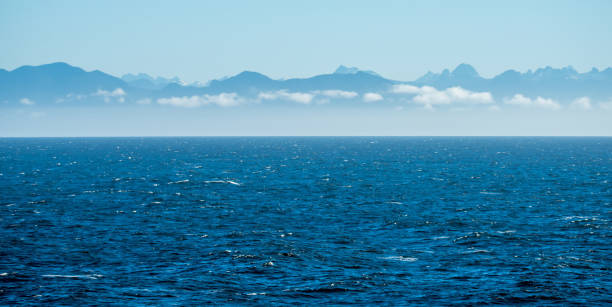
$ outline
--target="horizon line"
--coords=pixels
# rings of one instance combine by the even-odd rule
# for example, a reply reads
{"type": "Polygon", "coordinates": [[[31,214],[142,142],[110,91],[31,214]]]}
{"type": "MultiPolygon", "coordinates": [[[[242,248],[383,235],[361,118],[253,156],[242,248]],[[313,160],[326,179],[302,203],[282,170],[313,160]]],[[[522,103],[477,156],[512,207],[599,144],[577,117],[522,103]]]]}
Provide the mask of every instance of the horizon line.
{"type": "Polygon", "coordinates": [[[444,138],[448,137],[481,138],[487,138],[491,137],[502,138],[612,138],[612,134],[610,135],[173,135],[165,136],[161,135],[139,136],[134,135],[128,136],[54,136],[0,136],[0,139],[13,139],[22,138],[26,139],[41,138],[283,138],[287,137],[304,138],[331,138],[335,137],[358,138],[378,137],[399,138],[444,138]]]}

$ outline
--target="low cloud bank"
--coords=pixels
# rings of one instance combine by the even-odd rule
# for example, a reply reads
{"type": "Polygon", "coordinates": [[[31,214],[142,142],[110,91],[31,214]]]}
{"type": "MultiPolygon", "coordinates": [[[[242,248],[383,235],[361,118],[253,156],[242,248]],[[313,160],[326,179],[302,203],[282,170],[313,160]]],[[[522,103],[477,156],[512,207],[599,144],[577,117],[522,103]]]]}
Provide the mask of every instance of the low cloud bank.
{"type": "Polygon", "coordinates": [[[222,93],[217,95],[207,95],[207,94],[199,96],[190,96],[163,98],[157,99],[157,103],[163,105],[169,105],[173,106],[189,108],[193,108],[202,106],[207,105],[217,105],[223,107],[227,107],[239,105],[244,100],[235,93],[222,93]]]}
{"type": "Polygon", "coordinates": [[[377,93],[376,93],[368,92],[370,93],[365,93],[363,96],[363,100],[366,102],[375,102],[383,100],[383,96],[377,93]]]}
{"type": "Polygon", "coordinates": [[[354,98],[358,96],[358,93],[352,91],[334,90],[325,90],[321,91],[314,91],[311,93],[324,96],[331,98],[342,98],[347,99],[354,98]]]}
{"type": "Polygon", "coordinates": [[[280,91],[268,92],[261,92],[258,96],[258,100],[287,100],[303,104],[310,104],[314,98],[314,94],[309,93],[295,92],[289,92],[285,90],[278,90],[280,91]]]}
{"type": "Polygon", "coordinates": [[[35,102],[27,98],[23,98],[19,100],[20,103],[24,105],[34,105],[35,103],[35,102]]]}
{"type": "Polygon", "coordinates": [[[93,96],[99,96],[103,97],[104,101],[107,103],[111,101],[111,99],[116,99],[117,102],[121,103],[125,102],[125,100],[126,92],[121,88],[116,88],[116,89],[112,91],[100,90],[90,95],[93,96]]]}
{"type": "MultiPolygon", "coordinates": [[[[430,86],[416,86],[408,84],[395,84],[388,90],[380,92],[368,92],[362,93],[337,89],[307,91],[303,92],[294,92],[287,90],[263,91],[253,96],[241,96],[235,92],[228,93],[195,95],[191,96],[177,96],[157,98],[151,97],[133,97],[130,101],[139,105],[159,104],[187,108],[193,108],[211,105],[223,107],[229,107],[252,103],[261,103],[265,101],[286,101],[306,105],[331,103],[335,100],[347,100],[369,103],[384,101],[390,104],[396,104],[408,102],[430,110],[435,110],[439,107],[449,106],[451,110],[468,109],[472,106],[484,105],[488,111],[501,111],[510,107],[535,108],[557,111],[563,109],[576,111],[605,110],[612,110],[612,101],[594,101],[588,96],[578,97],[574,100],[561,102],[554,99],[539,96],[535,97],[529,97],[520,93],[504,98],[497,103],[490,92],[485,91],[481,92],[473,91],[457,86],[440,90],[430,86]]],[[[89,94],[68,94],[63,97],[56,99],[56,103],[97,97],[103,99],[107,103],[114,102],[123,103],[131,98],[121,87],[113,90],[98,90],[89,94]]],[[[25,97],[17,101],[24,106],[33,106],[38,104],[29,98],[25,97]]]]}
{"type": "Polygon", "coordinates": [[[506,104],[519,106],[524,107],[535,107],[553,110],[557,110],[561,109],[561,105],[556,101],[548,98],[544,98],[539,96],[534,99],[532,99],[521,94],[517,94],[513,96],[514,97],[503,99],[506,104]]]}
{"type": "Polygon", "coordinates": [[[591,101],[589,97],[581,97],[576,99],[571,103],[570,107],[574,109],[588,110],[592,109],[591,101]]]}
{"type": "Polygon", "coordinates": [[[424,105],[426,108],[430,109],[437,105],[446,105],[454,103],[477,104],[489,104],[494,103],[493,95],[489,92],[475,92],[458,87],[451,87],[444,90],[439,90],[430,86],[424,86],[420,87],[406,84],[399,84],[392,87],[391,92],[395,94],[404,94],[415,95],[412,99],[413,102],[424,105]]]}

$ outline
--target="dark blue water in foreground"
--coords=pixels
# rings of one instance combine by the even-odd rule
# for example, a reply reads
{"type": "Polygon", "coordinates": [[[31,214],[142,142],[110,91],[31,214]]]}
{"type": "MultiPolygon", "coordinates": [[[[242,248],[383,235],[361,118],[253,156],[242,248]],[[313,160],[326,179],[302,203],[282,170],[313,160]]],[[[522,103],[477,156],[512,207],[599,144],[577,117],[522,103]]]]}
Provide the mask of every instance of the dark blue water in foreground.
{"type": "Polygon", "coordinates": [[[499,303],[606,305],[612,303],[612,138],[102,138],[78,139],[0,139],[0,303],[5,304],[208,304],[324,304],[337,303],[423,305],[499,303]]]}

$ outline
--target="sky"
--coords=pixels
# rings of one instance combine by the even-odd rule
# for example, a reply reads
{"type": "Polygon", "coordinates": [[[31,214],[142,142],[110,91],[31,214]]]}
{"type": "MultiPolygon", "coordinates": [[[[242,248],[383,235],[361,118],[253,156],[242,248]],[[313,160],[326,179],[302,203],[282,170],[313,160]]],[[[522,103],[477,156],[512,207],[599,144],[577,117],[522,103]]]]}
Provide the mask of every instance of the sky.
{"type": "Polygon", "coordinates": [[[490,77],[508,69],[523,71],[545,66],[562,67],[570,65],[580,71],[611,66],[612,1],[291,1],[18,1],[0,0],[0,68],[11,70],[23,65],[36,65],[61,61],[90,70],[98,69],[114,75],[143,72],[154,76],[179,77],[188,82],[209,80],[236,74],[245,70],[258,71],[274,78],[305,77],[332,71],[341,64],[373,70],[388,78],[399,80],[413,80],[430,70],[436,72],[470,62],[483,76],[490,77]]]}

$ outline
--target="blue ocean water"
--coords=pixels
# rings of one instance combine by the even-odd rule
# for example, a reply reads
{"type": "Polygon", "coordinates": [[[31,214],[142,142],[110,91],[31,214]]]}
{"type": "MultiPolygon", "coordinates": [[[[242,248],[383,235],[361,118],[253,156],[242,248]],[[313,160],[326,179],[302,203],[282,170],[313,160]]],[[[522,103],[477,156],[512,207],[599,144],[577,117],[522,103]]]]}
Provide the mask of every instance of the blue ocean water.
{"type": "Polygon", "coordinates": [[[0,303],[4,304],[122,304],[190,305],[207,304],[387,304],[400,305],[497,304],[612,304],[612,289],[612,138],[442,138],[411,137],[238,138],[58,138],[0,139],[0,303]]]}

